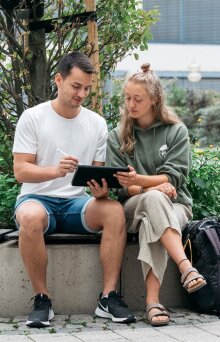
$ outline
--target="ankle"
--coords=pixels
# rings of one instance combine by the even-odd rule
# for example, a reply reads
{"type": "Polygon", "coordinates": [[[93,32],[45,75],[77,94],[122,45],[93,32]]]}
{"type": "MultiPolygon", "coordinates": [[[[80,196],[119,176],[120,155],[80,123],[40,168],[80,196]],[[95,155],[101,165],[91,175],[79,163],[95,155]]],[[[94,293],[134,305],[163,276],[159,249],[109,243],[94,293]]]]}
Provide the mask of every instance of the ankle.
{"type": "Polygon", "coordinates": [[[190,262],[187,258],[182,259],[178,264],[178,267],[181,273],[182,273],[188,268],[192,266],[190,262]]]}
{"type": "Polygon", "coordinates": [[[154,296],[150,296],[152,297],[147,297],[146,300],[146,305],[153,304],[151,303],[158,304],[159,304],[159,298],[154,296]]]}

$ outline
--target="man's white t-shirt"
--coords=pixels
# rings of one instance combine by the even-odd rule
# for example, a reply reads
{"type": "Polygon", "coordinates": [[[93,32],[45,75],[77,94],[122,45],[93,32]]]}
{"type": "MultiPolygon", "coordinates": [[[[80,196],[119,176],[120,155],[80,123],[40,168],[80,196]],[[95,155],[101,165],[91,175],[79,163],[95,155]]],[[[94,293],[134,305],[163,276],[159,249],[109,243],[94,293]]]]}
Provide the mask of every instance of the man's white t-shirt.
{"type": "MultiPolygon", "coordinates": [[[[87,165],[91,165],[93,161],[104,162],[106,154],[107,126],[104,118],[92,111],[82,107],[80,112],[74,119],[66,119],[56,113],[53,109],[50,100],[24,111],[18,122],[16,129],[13,149],[13,153],[25,153],[37,155],[36,164],[43,167],[48,166],[58,165],[63,156],[56,148],[60,149],[66,153],[79,159],[80,163],[87,165]]],[[[19,197],[28,194],[35,194],[55,197],[66,198],[79,197],[85,195],[85,189],[82,187],[76,187],[71,185],[73,174],[69,173],[64,177],[62,177],[48,181],[37,183],[23,183],[19,197]]]]}

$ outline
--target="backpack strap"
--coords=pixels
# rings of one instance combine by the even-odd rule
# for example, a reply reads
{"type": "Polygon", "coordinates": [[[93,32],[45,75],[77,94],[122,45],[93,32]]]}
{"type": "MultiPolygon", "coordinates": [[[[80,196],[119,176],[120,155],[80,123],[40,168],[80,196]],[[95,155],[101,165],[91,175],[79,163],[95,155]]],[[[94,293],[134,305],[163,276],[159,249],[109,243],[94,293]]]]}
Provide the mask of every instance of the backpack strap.
{"type": "Polygon", "coordinates": [[[208,228],[210,229],[205,229],[204,232],[205,233],[213,248],[215,252],[217,260],[217,273],[218,271],[217,278],[217,287],[215,296],[216,298],[216,305],[219,312],[220,308],[220,241],[217,233],[215,229],[216,228],[208,228]]]}

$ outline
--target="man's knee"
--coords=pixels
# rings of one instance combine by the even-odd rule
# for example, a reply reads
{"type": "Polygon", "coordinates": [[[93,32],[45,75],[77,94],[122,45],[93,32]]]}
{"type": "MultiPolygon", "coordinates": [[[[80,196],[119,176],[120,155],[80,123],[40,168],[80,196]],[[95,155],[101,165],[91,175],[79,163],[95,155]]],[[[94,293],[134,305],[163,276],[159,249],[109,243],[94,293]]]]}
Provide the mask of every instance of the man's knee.
{"type": "Polygon", "coordinates": [[[107,205],[105,209],[105,217],[106,221],[111,221],[111,227],[114,222],[114,227],[117,229],[115,230],[119,229],[120,226],[122,230],[125,230],[125,217],[124,210],[121,204],[117,201],[108,201],[107,205]]]}
{"type": "Polygon", "coordinates": [[[22,231],[26,231],[28,228],[28,231],[41,231],[46,228],[48,219],[44,207],[37,203],[33,202],[26,202],[28,203],[21,204],[16,213],[16,219],[22,231]]]}
{"type": "Polygon", "coordinates": [[[114,219],[118,218],[119,219],[124,220],[124,211],[123,207],[118,201],[114,200],[110,200],[107,205],[106,212],[109,216],[110,214],[113,220],[114,217],[114,219]]]}

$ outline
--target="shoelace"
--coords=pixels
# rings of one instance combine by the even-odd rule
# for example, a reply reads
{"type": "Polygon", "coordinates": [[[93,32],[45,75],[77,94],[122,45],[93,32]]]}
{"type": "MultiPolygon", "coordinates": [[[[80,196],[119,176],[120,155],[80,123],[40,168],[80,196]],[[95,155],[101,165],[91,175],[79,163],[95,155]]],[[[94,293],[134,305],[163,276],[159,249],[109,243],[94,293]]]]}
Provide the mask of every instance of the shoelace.
{"type": "Polygon", "coordinates": [[[38,310],[43,310],[47,308],[48,306],[48,299],[43,298],[35,296],[33,297],[32,297],[29,303],[33,300],[34,300],[33,307],[38,310]]]}

